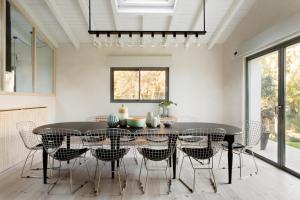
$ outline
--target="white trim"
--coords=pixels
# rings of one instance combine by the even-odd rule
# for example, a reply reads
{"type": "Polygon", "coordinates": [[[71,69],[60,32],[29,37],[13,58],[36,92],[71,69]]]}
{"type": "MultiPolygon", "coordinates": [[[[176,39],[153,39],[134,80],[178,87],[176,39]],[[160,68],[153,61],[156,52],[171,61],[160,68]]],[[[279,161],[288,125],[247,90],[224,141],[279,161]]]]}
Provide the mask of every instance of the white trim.
{"type": "Polygon", "coordinates": [[[245,2],[247,0],[234,0],[225,15],[223,19],[215,30],[215,31],[210,39],[208,43],[208,49],[209,49],[213,48],[228,26],[233,19],[240,10],[240,9],[245,2]]]}
{"type": "Polygon", "coordinates": [[[105,62],[105,65],[108,67],[171,67],[172,65],[172,57],[171,55],[167,55],[165,56],[108,56],[105,62]]]}

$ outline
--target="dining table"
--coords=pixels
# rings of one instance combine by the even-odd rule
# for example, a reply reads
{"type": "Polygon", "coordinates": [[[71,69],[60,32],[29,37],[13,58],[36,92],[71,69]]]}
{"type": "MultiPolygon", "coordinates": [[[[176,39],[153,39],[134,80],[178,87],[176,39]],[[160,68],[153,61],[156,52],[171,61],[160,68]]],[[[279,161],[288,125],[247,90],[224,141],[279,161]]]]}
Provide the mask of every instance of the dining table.
{"type": "MultiPolygon", "coordinates": [[[[224,124],[215,123],[199,122],[176,122],[169,127],[165,127],[162,124],[158,129],[162,132],[172,132],[183,133],[184,130],[191,129],[216,128],[220,128],[226,131],[224,139],[228,144],[228,183],[231,184],[232,182],[232,174],[233,152],[233,144],[236,136],[242,134],[241,128],[235,126],[224,124]]],[[[83,137],[88,130],[105,129],[109,128],[106,122],[63,122],[61,123],[55,123],[43,125],[38,127],[33,130],[33,134],[42,135],[42,129],[52,128],[57,129],[71,129],[79,131],[83,137]]],[[[48,157],[47,153],[45,149],[43,149],[43,180],[44,184],[47,184],[47,175],[48,157]]],[[[176,179],[177,156],[177,152],[175,150],[172,156],[171,163],[173,173],[173,178],[176,179]]],[[[134,134],[137,128],[124,127],[129,130],[134,134]]],[[[111,166],[112,168],[112,177],[114,177],[114,173],[113,173],[115,165],[113,162],[111,166]]]]}

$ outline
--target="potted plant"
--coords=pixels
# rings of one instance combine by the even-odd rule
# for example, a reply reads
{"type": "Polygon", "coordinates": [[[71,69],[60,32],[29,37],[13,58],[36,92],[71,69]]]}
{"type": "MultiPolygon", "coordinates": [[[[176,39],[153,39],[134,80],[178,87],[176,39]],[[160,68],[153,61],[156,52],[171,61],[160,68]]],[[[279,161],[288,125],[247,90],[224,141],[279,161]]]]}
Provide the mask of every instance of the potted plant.
{"type": "Polygon", "coordinates": [[[172,104],[173,105],[177,106],[177,103],[174,102],[169,100],[163,100],[163,101],[159,103],[159,105],[162,109],[162,116],[169,116],[169,108],[172,104]]]}

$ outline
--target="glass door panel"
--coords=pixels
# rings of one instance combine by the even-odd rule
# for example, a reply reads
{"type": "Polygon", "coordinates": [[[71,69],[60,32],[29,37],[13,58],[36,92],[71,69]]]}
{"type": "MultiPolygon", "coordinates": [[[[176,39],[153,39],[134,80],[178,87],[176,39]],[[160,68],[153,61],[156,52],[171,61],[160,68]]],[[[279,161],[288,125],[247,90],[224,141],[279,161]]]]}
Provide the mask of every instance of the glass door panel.
{"type": "Polygon", "coordinates": [[[262,122],[263,130],[261,133],[261,143],[254,148],[254,152],[275,162],[277,162],[278,158],[278,92],[279,82],[278,78],[279,62],[279,53],[280,52],[276,51],[257,58],[253,59],[248,62],[248,99],[249,103],[248,112],[248,119],[254,121],[258,121],[262,122]]]}
{"type": "Polygon", "coordinates": [[[285,85],[286,96],[285,97],[285,104],[286,109],[285,114],[285,166],[293,170],[293,171],[300,172],[300,43],[290,46],[285,49],[286,60],[285,61],[286,66],[285,85]]]}

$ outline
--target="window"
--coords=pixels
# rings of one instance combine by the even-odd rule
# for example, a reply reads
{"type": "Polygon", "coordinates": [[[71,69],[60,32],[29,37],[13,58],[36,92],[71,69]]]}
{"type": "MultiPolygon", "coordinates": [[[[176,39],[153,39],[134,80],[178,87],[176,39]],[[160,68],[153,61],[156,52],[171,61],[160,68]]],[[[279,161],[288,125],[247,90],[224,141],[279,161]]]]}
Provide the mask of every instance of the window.
{"type": "Polygon", "coordinates": [[[169,89],[169,68],[161,68],[111,68],[111,102],[159,102],[169,98],[168,87],[169,89]]]}
{"type": "Polygon", "coordinates": [[[163,14],[170,13],[174,13],[177,2],[177,0],[117,0],[116,3],[116,8],[117,12],[122,13],[165,13],[163,14]]]}
{"type": "Polygon", "coordinates": [[[6,56],[5,63],[4,74],[0,74],[1,83],[0,84],[0,91],[8,92],[25,93],[48,94],[53,94],[54,86],[54,50],[48,41],[46,37],[33,26],[30,23],[22,14],[20,10],[7,0],[5,5],[6,9],[5,15],[6,17],[6,23],[4,23],[6,30],[6,38],[5,45],[6,49],[2,54],[6,56]]]}
{"type": "Polygon", "coordinates": [[[10,92],[33,93],[33,71],[32,48],[32,36],[33,28],[25,18],[19,13],[17,9],[8,2],[6,4],[7,8],[6,13],[6,64],[4,80],[4,86],[3,88],[5,92],[10,92]]]}
{"type": "Polygon", "coordinates": [[[36,41],[36,64],[37,62],[36,71],[36,85],[35,92],[39,93],[40,94],[48,94],[52,93],[53,89],[53,51],[51,47],[46,43],[44,38],[39,34],[37,34],[36,41]]]}

